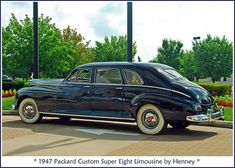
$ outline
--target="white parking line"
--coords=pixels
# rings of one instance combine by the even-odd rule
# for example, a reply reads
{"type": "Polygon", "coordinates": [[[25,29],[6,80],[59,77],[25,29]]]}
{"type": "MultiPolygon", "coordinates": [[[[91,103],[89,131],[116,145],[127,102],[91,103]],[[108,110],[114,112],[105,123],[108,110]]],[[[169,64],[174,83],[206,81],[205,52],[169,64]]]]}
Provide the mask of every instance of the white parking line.
{"type": "Polygon", "coordinates": [[[109,129],[104,129],[88,128],[78,128],[80,129],[76,129],[74,130],[88,133],[99,135],[108,134],[117,134],[122,135],[137,136],[141,134],[135,133],[121,132],[109,129]]]}

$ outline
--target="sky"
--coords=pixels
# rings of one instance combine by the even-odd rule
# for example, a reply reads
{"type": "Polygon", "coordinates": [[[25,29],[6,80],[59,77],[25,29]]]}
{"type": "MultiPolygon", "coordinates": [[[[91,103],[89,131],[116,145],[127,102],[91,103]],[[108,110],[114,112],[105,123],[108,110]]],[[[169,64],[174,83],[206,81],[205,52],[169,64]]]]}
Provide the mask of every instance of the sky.
{"type": "MultiPolygon", "coordinates": [[[[226,37],[229,41],[234,42],[234,1],[160,1],[135,1],[133,4],[133,41],[136,41],[137,45],[137,52],[136,56],[139,56],[143,62],[147,62],[153,59],[157,54],[157,50],[161,45],[163,38],[178,40],[184,44],[183,49],[186,50],[190,50],[192,46],[193,37],[200,36],[201,39],[206,38],[207,34],[211,34],[213,36],[226,37]]],[[[52,23],[55,23],[58,28],[63,29],[70,25],[70,27],[75,28],[84,36],[87,41],[91,39],[91,46],[95,46],[95,41],[103,41],[105,36],[118,35],[126,35],[127,31],[127,2],[111,1],[89,1],[72,1],[68,2],[62,1],[51,1],[43,2],[38,2],[39,10],[39,15],[43,14],[52,18],[52,23]]],[[[17,19],[23,19],[27,13],[32,19],[33,13],[33,2],[3,1],[5,2],[1,2],[1,23],[3,27],[8,25],[12,13],[14,13],[17,19]]]]}

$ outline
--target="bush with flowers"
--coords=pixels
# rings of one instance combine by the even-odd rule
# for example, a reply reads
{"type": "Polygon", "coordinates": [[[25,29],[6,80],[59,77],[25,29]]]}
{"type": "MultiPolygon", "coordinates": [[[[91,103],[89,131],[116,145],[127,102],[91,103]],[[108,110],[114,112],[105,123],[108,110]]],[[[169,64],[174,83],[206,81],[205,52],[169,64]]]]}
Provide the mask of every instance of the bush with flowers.
{"type": "Polygon", "coordinates": [[[214,99],[217,103],[218,106],[220,106],[233,107],[233,103],[232,105],[233,101],[233,100],[231,96],[227,95],[223,96],[215,96],[214,99]]]}
{"type": "Polygon", "coordinates": [[[10,88],[10,90],[5,90],[7,91],[2,90],[2,96],[3,98],[8,97],[12,97],[16,95],[16,91],[14,88],[13,92],[10,88]]]}

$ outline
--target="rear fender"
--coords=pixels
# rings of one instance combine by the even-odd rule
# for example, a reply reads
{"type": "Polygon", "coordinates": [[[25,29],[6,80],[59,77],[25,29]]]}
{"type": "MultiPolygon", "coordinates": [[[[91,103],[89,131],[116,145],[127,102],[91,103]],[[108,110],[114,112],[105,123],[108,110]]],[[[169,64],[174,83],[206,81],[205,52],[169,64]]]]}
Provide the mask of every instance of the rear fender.
{"type": "Polygon", "coordinates": [[[134,116],[136,116],[139,108],[145,104],[153,104],[159,108],[163,115],[163,117],[167,120],[186,120],[186,112],[192,110],[192,107],[190,103],[186,100],[181,98],[182,97],[179,98],[172,96],[160,94],[143,94],[136,96],[131,102],[131,112],[132,112],[134,116]]]}

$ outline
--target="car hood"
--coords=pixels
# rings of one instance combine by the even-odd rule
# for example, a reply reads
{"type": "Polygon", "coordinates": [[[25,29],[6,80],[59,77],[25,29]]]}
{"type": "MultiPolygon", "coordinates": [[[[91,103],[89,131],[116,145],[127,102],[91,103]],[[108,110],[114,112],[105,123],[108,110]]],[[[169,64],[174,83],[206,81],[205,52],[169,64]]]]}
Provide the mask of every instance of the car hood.
{"type": "Polygon", "coordinates": [[[204,88],[199,85],[187,80],[181,79],[183,80],[178,80],[171,82],[172,89],[174,89],[189,95],[195,100],[202,104],[210,104],[214,102],[212,95],[204,88]]]}
{"type": "Polygon", "coordinates": [[[62,79],[50,79],[46,80],[38,79],[33,79],[31,82],[31,86],[40,85],[57,85],[62,84],[60,83],[64,80],[62,79]]]}

